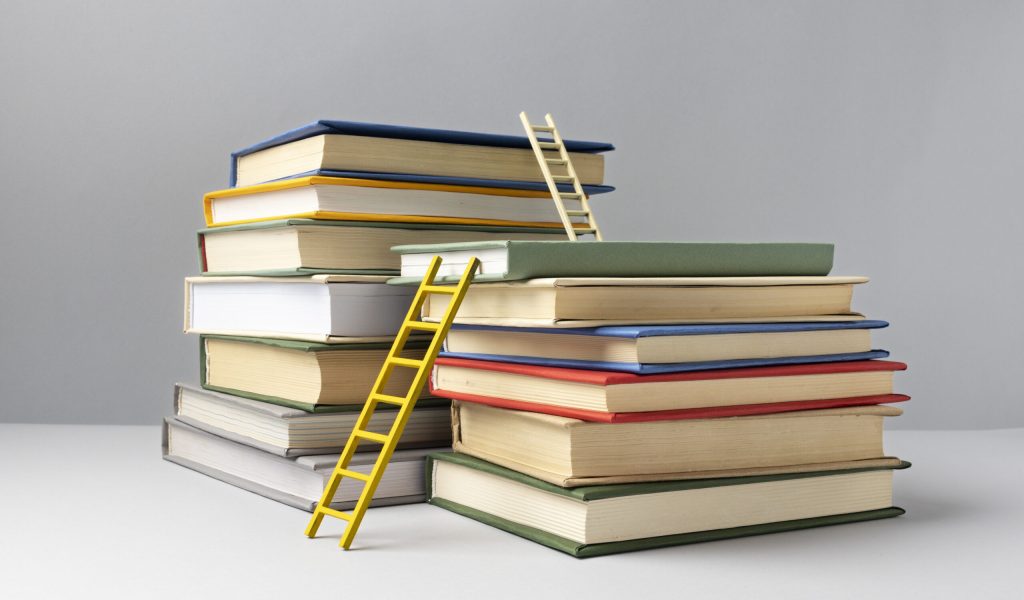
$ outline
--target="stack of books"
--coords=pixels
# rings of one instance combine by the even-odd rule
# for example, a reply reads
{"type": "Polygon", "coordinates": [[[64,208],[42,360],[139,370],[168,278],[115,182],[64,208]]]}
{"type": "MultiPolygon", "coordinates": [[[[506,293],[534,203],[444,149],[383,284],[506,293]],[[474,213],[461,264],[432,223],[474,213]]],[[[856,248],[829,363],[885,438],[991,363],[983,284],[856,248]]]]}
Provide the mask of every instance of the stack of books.
{"type": "MultiPolygon", "coordinates": [[[[163,448],[167,459],[248,490],[305,510],[313,510],[405,315],[414,290],[385,284],[400,272],[400,260],[389,247],[412,242],[448,243],[487,240],[565,240],[564,230],[526,137],[321,120],[232,154],[230,188],[206,194],[203,204],[207,227],[197,234],[202,276],[185,279],[185,331],[200,334],[199,386],[176,385],[173,417],[165,419],[163,448]]],[[[375,495],[374,506],[424,500],[423,457],[432,449],[451,446],[450,401],[425,394],[410,418],[400,445],[375,495]]],[[[614,149],[607,143],[568,141],[566,145],[590,195],[612,190],[603,184],[603,152],[614,149]]],[[[345,479],[332,506],[345,510],[353,505],[360,488],[345,479]]],[[[392,375],[387,393],[405,396],[413,374],[404,369],[392,375]]],[[[353,459],[352,469],[368,473],[377,454],[373,445],[361,445],[368,452],[353,459]]],[[[386,433],[396,412],[380,408],[369,429],[386,433]]],[[[428,339],[410,341],[405,358],[422,358],[428,339]]]]}
{"type": "MultiPolygon", "coordinates": [[[[579,557],[902,515],[892,502],[892,471],[909,465],[882,451],[883,420],[902,414],[894,404],[910,399],[893,392],[893,374],[906,368],[872,347],[871,332],[888,325],[851,312],[851,293],[867,278],[830,276],[833,248],[826,244],[721,244],[509,241],[402,247],[402,284],[417,280],[428,257],[439,253],[453,276],[469,255],[482,257],[483,270],[467,294],[433,373],[432,394],[453,400],[453,453],[432,453],[428,459],[428,502],[579,557]]],[[[444,307],[433,300],[423,308],[426,318],[437,318],[444,307]]]]}

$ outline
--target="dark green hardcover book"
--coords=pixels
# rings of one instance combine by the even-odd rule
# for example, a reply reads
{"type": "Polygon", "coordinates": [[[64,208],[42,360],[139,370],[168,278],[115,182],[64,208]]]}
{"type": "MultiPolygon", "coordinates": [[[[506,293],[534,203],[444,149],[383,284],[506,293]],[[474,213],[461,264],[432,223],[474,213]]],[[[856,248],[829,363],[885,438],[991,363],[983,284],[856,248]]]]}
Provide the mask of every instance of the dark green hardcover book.
{"type": "Polygon", "coordinates": [[[733,277],[756,276],[826,276],[832,268],[834,245],[822,243],[738,243],[543,241],[504,240],[443,244],[424,244],[397,246],[391,249],[403,256],[401,277],[388,282],[396,284],[410,283],[421,278],[431,257],[439,254],[445,261],[441,275],[453,279],[461,273],[471,255],[481,259],[482,267],[475,281],[508,281],[556,277],[733,277]]]}
{"type": "MultiPolygon", "coordinates": [[[[892,469],[885,468],[696,480],[563,488],[464,454],[435,452],[427,457],[426,479],[427,502],[579,558],[894,517],[906,511],[892,505],[892,469]]],[[[905,461],[897,469],[911,466],[905,461]]]]}
{"type": "Polygon", "coordinates": [[[289,276],[315,274],[372,275],[399,275],[401,258],[389,250],[393,245],[407,243],[446,243],[464,241],[503,240],[553,240],[566,239],[562,229],[421,223],[393,223],[316,219],[285,219],[203,229],[196,232],[200,266],[203,275],[289,276]]]}
{"type": "MultiPolygon", "coordinates": [[[[248,344],[282,350],[291,353],[302,353],[311,357],[321,353],[349,353],[367,350],[376,350],[385,352],[391,347],[391,343],[370,343],[328,344],[291,340],[220,335],[201,335],[200,340],[200,385],[206,389],[301,410],[312,413],[321,413],[359,411],[379,370],[379,366],[369,370],[364,368],[339,376],[364,379],[366,385],[360,386],[349,404],[324,404],[313,402],[306,402],[286,397],[258,392],[251,389],[212,384],[209,381],[210,360],[208,341],[215,340],[248,344]]],[[[443,398],[421,397],[416,406],[440,406],[449,405],[450,401],[443,398]]],[[[405,347],[412,350],[425,349],[429,344],[429,339],[412,339],[407,342],[405,347]]],[[[295,377],[296,373],[289,368],[286,376],[295,377]]]]}

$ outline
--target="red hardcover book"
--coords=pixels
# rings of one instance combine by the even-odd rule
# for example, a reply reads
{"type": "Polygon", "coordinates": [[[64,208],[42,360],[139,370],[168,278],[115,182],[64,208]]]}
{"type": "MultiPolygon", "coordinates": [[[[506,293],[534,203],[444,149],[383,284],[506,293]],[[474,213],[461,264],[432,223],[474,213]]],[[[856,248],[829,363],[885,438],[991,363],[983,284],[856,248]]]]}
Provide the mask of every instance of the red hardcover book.
{"type": "MultiPolygon", "coordinates": [[[[595,422],[622,423],[677,419],[700,419],[728,417],[806,410],[893,403],[909,400],[909,396],[890,393],[874,393],[854,396],[802,399],[779,402],[742,403],[738,404],[664,410],[643,410],[626,412],[573,407],[540,401],[535,398],[528,401],[447,389],[437,386],[431,378],[431,393],[437,396],[509,409],[543,413],[595,422]]],[[[639,375],[617,372],[584,370],[440,357],[435,361],[435,368],[454,367],[474,369],[603,387],[647,383],[701,381],[750,378],[768,378],[815,375],[898,371],[907,369],[905,363],[878,360],[758,367],[697,372],[650,375],[639,375]]]]}

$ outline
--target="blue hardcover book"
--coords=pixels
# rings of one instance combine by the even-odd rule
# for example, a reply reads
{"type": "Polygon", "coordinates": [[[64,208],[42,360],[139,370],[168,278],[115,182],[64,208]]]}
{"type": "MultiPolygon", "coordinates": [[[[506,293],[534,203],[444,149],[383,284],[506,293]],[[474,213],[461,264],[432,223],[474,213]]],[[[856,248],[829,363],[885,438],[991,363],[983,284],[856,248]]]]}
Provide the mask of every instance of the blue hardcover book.
{"type": "MultiPolygon", "coordinates": [[[[238,180],[238,159],[264,150],[322,135],[330,134],[444,143],[502,148],[512,148],[527,149],[531,148],[528,138],[523,136],[481,133],[439,129],[332,120],[319,120],[278,135],[232,153],[230,172],[230,185],[235,186],[238,180]]],[[[568,152],[594,154],[615,150],[610,143],[572,140],[563,140],[568,152]]],[[[371,172],[380,172],[373,169],[367,169],[371,172]]],[[[301,176],[297,173],[288,176],[301,176]]]]}
{"type": "Polygon", "coordinates": [[[648,374],[671,373],[745,367],[849,361],[887,358],[890,352],[871,348],[870,330],[888,327],[887,321],[864,320],[851,322],[779,323],[625,326],[567,329],[518,328],[453,324],[441,356],[544,366],[648,374]]]}

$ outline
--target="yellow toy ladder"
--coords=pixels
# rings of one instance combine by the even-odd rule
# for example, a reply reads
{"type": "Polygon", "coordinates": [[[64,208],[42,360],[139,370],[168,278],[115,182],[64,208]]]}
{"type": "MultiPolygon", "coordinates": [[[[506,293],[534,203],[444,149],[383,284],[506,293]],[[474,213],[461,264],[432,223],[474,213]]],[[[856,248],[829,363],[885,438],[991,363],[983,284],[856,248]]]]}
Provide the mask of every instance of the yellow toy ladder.
{"type": "Polygon", "coordinates": [[[346,527],[338,544],[347,550],[351,544],[420,394],[457,312],[479,265],[478,258],[471,258],[458,284],[454,286],[436,286],[434,279],[441,265],[441,258],[435,255],[413,299],[412,303],[342,452],[305,532],[308,537],[314,537],[325,515],[329,515],[345,521],[346,527]],[[354,508],[348,513],[329,508],[343,476],[363,482],[364,486],[354,508]],[[382,444],[377,460],[368,475],[348,469],[349,464],[361,440],[382,444]],[[367,428],[378,404],[398,405],[397,415],[388,434],[372,433],[367,428]],[[384,390],[394,368],[409,368],[417,371],[405,397],[384,394],[384,390]],[[447,309],[438,323],[418,320],[423,305],[430,294],[451,295],[447,309]],[[423,360],[408,359],[400,356],[409,337],[414,331],[434,333],[423,360]]]}
{"type": "Polygon", "coordinates": [[[589,201],[582,187],[560,134],[557,129],[550,113],[545,115],[546,125],[532,125],[525,111],[520,113],[520,117],[561,220],[570,240],[576,241],[578,235],[593,234],[598,241],[604,239],[589,206],[589,201]],[[581,210],[566,210],[563,200],[580,200],[581,210]],[[574,192],[563,192],[559,190],[557,183],[571,183],[574,192]],[[586,226],[578,227],[572,222],[572,217],[586,217],[586,226]],[[566,173],[556,175],[551,173],[551,166],[561,166],[566,173]],[[551,135],[551,141],[540,141],[537,136],[538,132],[551,135]],[[557,152],[557,158],[545,153],[546,152],[557,152]]]}

